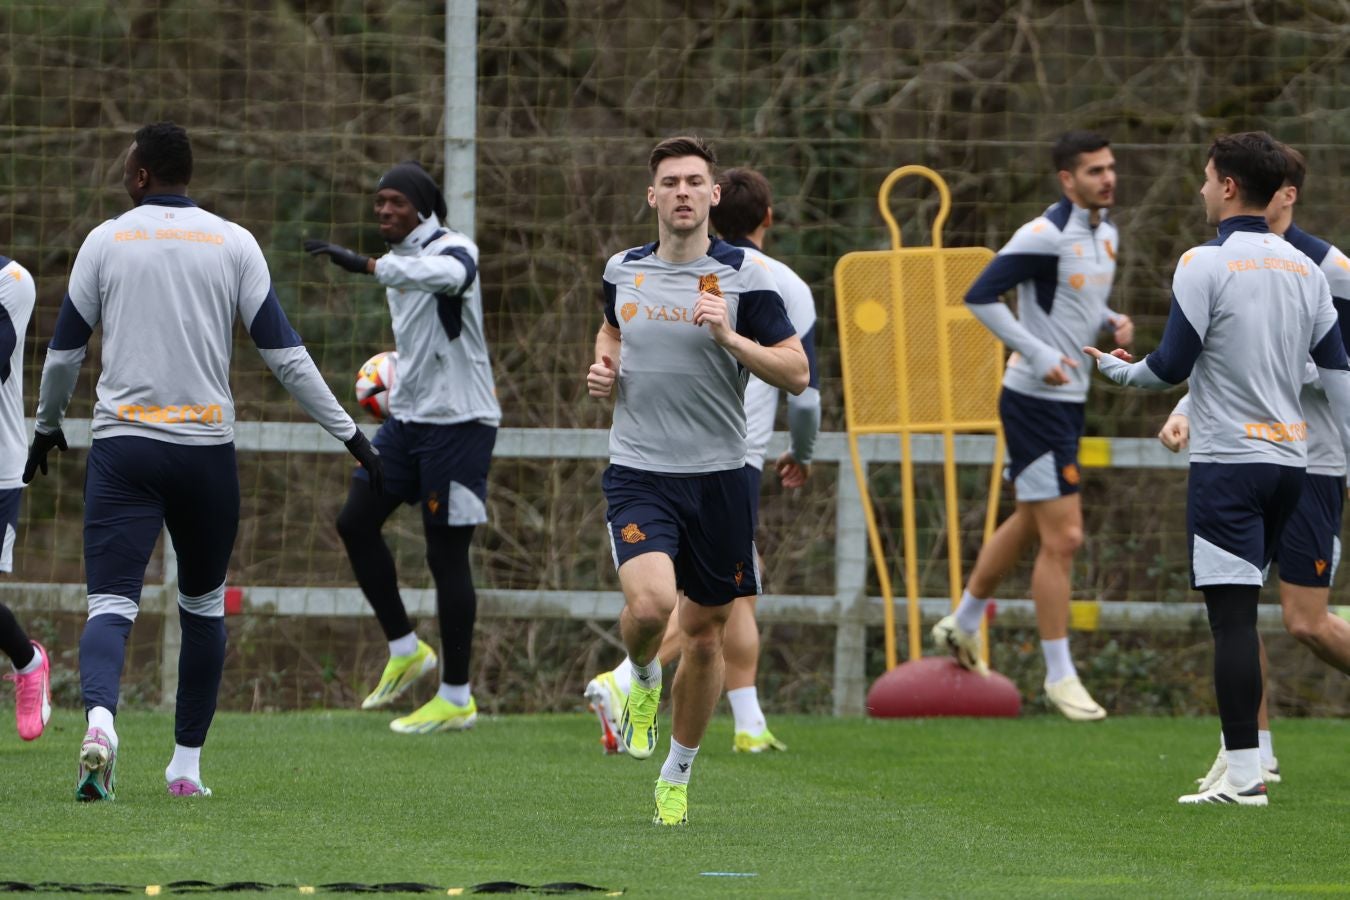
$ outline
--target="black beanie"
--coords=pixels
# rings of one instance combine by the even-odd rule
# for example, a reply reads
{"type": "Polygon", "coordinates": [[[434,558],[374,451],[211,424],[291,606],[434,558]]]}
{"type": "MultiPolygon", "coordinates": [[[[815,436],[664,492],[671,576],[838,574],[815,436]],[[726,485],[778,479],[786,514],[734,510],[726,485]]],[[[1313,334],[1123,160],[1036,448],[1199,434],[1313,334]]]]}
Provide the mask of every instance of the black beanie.
{"type": "Polygon", "coordinates": [[[407,161],[394,166],[381,177],[377,184],[377,190],[392,189],[405,195],[425,220],[434,213],[443,223],[447,214],[446,203],[440,190],[428,172],[417,161],[407,161]]]}

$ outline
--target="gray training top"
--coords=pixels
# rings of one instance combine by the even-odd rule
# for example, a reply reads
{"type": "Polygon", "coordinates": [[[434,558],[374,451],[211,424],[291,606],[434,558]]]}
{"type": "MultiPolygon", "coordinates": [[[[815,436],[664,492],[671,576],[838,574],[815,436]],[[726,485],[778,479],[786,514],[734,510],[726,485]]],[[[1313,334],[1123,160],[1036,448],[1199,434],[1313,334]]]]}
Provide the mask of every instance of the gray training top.
{"type": "Polygon", "coordinates": [[[739,334],[768,347],[796,335],[772,275],[764,266],[748,264],[746,251],[713,237],[706,255],[687,263],[669,263],[656,256],[657,242],[615,254],[606,265],[603,282],[606,321],[620,330],[622,338],[614,419],[610,434],[610,462],[617,465],[664,474],[699,474],[742,468],[746,460],[746,425],[744,394],[748,373],[729,352],[716,343],[707,328],[694,325],[694,307],[701,291],[720,292],[727,304],[732,328],[739,334]]]}

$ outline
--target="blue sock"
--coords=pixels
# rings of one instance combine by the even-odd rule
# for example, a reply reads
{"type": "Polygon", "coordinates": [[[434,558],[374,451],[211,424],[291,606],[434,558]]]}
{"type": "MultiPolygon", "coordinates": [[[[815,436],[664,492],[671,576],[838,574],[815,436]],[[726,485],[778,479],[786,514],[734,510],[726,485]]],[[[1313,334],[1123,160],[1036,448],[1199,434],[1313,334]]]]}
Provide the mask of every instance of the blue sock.
{"type": "Polygon", "coordinates": [[[90,618],[86,623],[80,641],[79,663],[82,692],[86,711],[101,706],[116,714],[120,690],[120,679],[124,662],[126,645],[133,625],[133,621],[118,614],[104,613],[90,618]]]}
{"type": "Polygon", "coordinates": [[[226,630],[223,617],[198,615],[179,607],[179,614],[182,633],[175,721],[175,742],[190,749],[203,746],[216,709],[219,688],[221,681],[226,648],[226,630]]]}

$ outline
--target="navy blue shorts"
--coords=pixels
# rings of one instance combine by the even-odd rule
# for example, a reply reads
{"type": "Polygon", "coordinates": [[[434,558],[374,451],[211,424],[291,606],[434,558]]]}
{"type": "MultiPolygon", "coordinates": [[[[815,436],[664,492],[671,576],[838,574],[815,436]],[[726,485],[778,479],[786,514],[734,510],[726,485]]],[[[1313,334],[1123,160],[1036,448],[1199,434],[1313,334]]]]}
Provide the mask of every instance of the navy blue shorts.
{"type": "Polygon", "coordinates": [[[1085,404],[1047,400],[1019,393],[1005,387],[1000,393],[999,408],[1007,451],[1005,479],[1013,482],[1017,502],[1045,501],[1079,492],[1080,472],[1078,461],[1079,443],[1085,429],[1085,404]]]}
{"type": "Polygon", "coordinates": [[[1217,585],[1263,585],[1266,568],[1273,559],[1286,523],[1296,507],[1304,485],[1305,469],[1266,463],[1227,464],[1192,461],[1189,469],[1187,519],[1191,565],[1191,586],[1195,588],[1217,585]]]}
{"type": "Polygon", "coordinates": [[[120,436],[93,440],[87,459],[85,487],[84,553],[91,616],[111,612],[134,620],[140,598],[145,570],[162,528],[168,529],[177,558],[180,605],[201,615],[224,615],[224,583],[239,521],[240,495],[234,444],[191,446],[138,437],[120,436]]]}
{"type": "Polygon", "coordinates": [[[13,552],[17,534],[22,488],[0,490],[0,572],[8,573],[13,571],[13,552]]]}
{"type": "Polygon", "coordinates": [[[1279,580],[1299,586],[1326,588],[1330,586],[1339,562],[1341,522],[1345,496],[1345,479],[1340,476],[1306,474],[1297,505],[1288,520],[1279,541],[1275,558],[1279,568],[1279,580]]]}
{"type": "Polygon", "coordinates": [[[745,468],[688,476],[675,476],[652,473],[610,464],[601,480],[608,504],[607,517],[616,569],[631,558],[650,552],[663,552],[673,559],[677,585],[693,601],[704,606],[722,606],[739,597],[756,595],[760,592],[752,510],[745,468]]]}
{"type": "Polygon", "coordinates": [[[751,506],[752,526],[752,535],[757,532],[760,494],[762,485],[762,470],[747,463],[743,469],[751,506]]]}
{"type": "MultiPolygon", "coordinates": [[[[379,450],[383,467],[385,491],[388,495],[421,507],[425,524],[459,526],[484,524],[487,520],[486,501],[487,479],[497,432],[497,427],[475,422],[446,425],[404,422],[390,417],[380,427],[372,443],[379,450]]],[[[364,469],[357,468],[354,477],[364,480],[369,479],[364,469]]]]}

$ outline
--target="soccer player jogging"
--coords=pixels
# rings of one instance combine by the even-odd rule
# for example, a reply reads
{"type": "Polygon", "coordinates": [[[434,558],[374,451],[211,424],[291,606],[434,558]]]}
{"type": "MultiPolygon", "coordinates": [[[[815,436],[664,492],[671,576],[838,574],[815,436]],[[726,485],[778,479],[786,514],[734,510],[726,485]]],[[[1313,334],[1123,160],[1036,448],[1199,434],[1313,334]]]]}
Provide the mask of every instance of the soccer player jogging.
{"type": "MultiPolygon", "coordinates": [[[[784,487],[799,488],[809,478],[811,459],[820,423],[820,394],[815,349],[816,310],[810,287],[788,266],[762,252],[766,231],[773,225],[772,190],[765,176],[750,168],[732,168],[716,176],[721,198],[709,213],[712,226],[728,244],[744,249],[750,261],[769,270],[808,358],[810,373],[808,388],[798,395],[788,394],[788,420],[792,446],[775,461],[775,468],[784,487]]],[[[768,728],[755,686],[760,649],[759,631],[755,619],[756,596],[738,597],[726,625],[724,640],[725,686],[734,719],[733,751],[753,753],[788,749],[768,728]]],[[[763,463],[773,428],[780,390],[751,374],[745,392],[747,427],[746,475],[756,528],[763,463]]],[[[631,660],[625,659],[613,670],[595,677],[587,686],[585,694],[602,721],[602,742],[610,752],[620,752],[618,721],[631,683],[631,660]]],[[[680,632],[678,620],[671,615],[658,655],[661,665],[668,666],[680,656],[680,632]]]]}
{"type": "MultiPolygon", "coordinates": [[[[23,379],[24,338],[35,304],[35,285],[29,272],[16,261],[0,256],[0,572],[12,573],[23,481],[22,477],[26,446],[22,385],[23,379]]],[[[50,715],[50,660],[44,647],[29,638],[11,610],[0,602],[0,651],[8,656],[15,671],[3,677],[15,684],[15,714],[17,729],[22,739],[32,741],[41,735],[50,715]]]]}
{"type": "Polygon", "coordinates": [[[84,241],[75,260],[42,373],[34,436],[22,477],[27,484],[38,469],[46,473],[48,451],[67,447],[61,427],[93,329],[102,325],[102,359],[85,480],[84,554],[90,614],[80,641],[81,686],[89,726],[81,745],[76,797],[88,801],[114,799],[119,740],[114,725],[127,640],[138,611],[145,570],[160,532],[166,526],[177,556],[182,641],[175,719],[175,750],[165,773],[169,792],[178,796],[210,796],[200,776],[200,756],[216,707],[226,647],[224,612],[225,580],[241,509],[233,436],[234,409],[228,380],[235,316],[239,316],[266,363],[299,404],[366,467],[379,488],[379,457],[332,395],[281,308],[259,246],[249,231],[202,209],[185,194],[194,168],[190,140],[183,128],[164,121],[139,128],[126,156],[122,183],[136,207],[96,227],[84,241]]]}
{"type": "Polygon", "coordinates": [[[798,395],[808,386],[809,364],[769,270],[753,263],[746,251],[708,235],[709,209],[719,201],[713,152],[698,138],[678,137],[663,141],[651,151],[648,205],[656,211],[659,241],[611,256],[603,273],[604,315],[587,378],[588,393],[597,399],[615,395],[614,421],[610,433],[610,464],[603,477],[613,555],[626,601],[619,623],[631,663],[632,683],[620,722],[627,753],[642,760],[655,751],[662,674],[657,654],[670,609],[676,606],[682,641],[681,663],[674,683],[670,753],[655,784],[656,824],[677,825],[687,821],[687,788],[692,764],[723,685],[723,634],[736,598],[759,594],[750,491],[743,470],[746,462],[745,381],[747,372],[798,395]]]}
{"type": "Polygon", "coordinates": [[[468,237],[445,227],[446,205],[438,185],[418,163],[408,162],[391,167],[377,182],[374,209],[389,253],[374,259],[324,241],[305,241],[305,248],[350,272],[372,276],[386,288],[398,357],[397,376],[389,396],[389,416],[374,438],[385,469],[385,495],[376,497],[365,486],[365,473],[357,469],[336,524],[358,581],[389,642],[390,658],[377,685],[361,704],[365,710],[388,706],[425,673],[436,670],[438,659],[431,647],[417,638],[400,595],[394,561],[382,534],[383,523],[403,503],[418,505],[422,511],[427,561],[435,581],[443,666],[439,693],[416,711],[389,723],[395,732],[416,734],[471,728],[478,712],[469,684],[469,666],[477,603],[468,554],[475,527],[486,522],[487,478],[500,415],[484,333],[477,247],[468,237]]]}
{"type": "Polygon", "coordinates": [[[1102,720],[1107,714],[1081,684],[1068,647],[1072,563],[1083,538],[1078,453],[1090,374],[1079,366],[1080,349],[1104,329],[1111,330],[1118,345],[1129,345],[1133,334],[1132,320],[1106,306],[1116,267],[1119,236],[1106,211],[1115,203],[1115,161],[1106,138],[1092,132],[1070,131],[1059,138],[1051,152],[1064,196],[1041,216],[1021,226],[970,288],[964,301],[972,313],[1014,352],[1005,373],[999,407],[1008,454],[1006,475],[1015,487],[1016,507],[980,551],[956,612],[941,619],[931,632],[938,647],[950,650],[964,666],[983,673],[978,634],[987,605],[1003,578],[1034,541],[1040,541],[1032,572],[1031,589],[1046,668],[1045,695],[1072,721],[1102,720]],[[999,298],[1014,287],[1017,292],[1017,317],[999,298]]]}
{"type": "Polygon", "coordinates": [[[1173,305],[1158,349],[1137,363],[1122,349],[1108,355],[1087,346],[1103,373],[1119,384],[1161,390],[1191,379],[1190,462],[1187,515],[1192,586],[1203,592],[1215,648],[1214,677],[1226,756],[1226,772],[1212,787],[1179,798],[1181,803],[1266,805],[1268,801],[1260,766],[1258,716],[1262,693],[1257,612],[1261,582],[1304,488],[1308,455],[1307,424],[1299,401],[1309,353],[1329,400],[1338,434],[1350,435],[1350,367],[1327,281],[1312,259],[1270,232],[1265,213],[1289,168],[1282,147],[1263,131],[1218,137],[1210,147],[1202,192],[1208,224],[1219,226],[1217,239],[1183,253],[1173,278],[1173,305]]]}
{"type": "MultiPolygon", "coordinates": [[[[1340,536],[1347,464],[1337,421],[1311,361],[1304,366],[1308,376],[1298,398],[1308,425],[1307,468],[1300,497],[1279,539],[1274,558],[1279,567],[1279,592],[1286,630],[1324,661],[1350,675],[1350,623],[1328,611],[1330,590],[1340,556],[1340,536]]],[[[1293,225],[1293,209],[1306,177],[1306,162],[1298,151],[1283,144],[1287,168],[1285,180],[1268,205],[1265,215],[1270,229],[1317,264],[1327,280],[1341,325],[1342,341],[1349,337],[1350,295],[1350,262],[1339,249],[1293,225]]],[[[1268,718],[1268,698],[1264,691],[1258,714],[1258,739],[1262,777],[1268,784],[1281,781],[1268,718]]],[[[1176,453],[1189,444],[1190,395],[1185,396],[1158,435],[1163,444],[1176,453]]],[[[1210,770],[1199,782],[1201,792],[1214,786],[1227,770],[1227,755],[1222,745],[1210,770]]],[[[1267,668],[1263,645],[1261,658],[1263,686],[1267,668]]]]}

